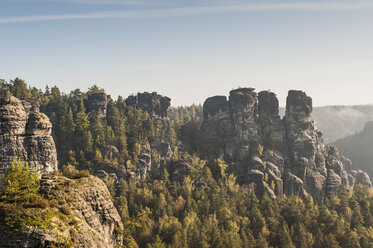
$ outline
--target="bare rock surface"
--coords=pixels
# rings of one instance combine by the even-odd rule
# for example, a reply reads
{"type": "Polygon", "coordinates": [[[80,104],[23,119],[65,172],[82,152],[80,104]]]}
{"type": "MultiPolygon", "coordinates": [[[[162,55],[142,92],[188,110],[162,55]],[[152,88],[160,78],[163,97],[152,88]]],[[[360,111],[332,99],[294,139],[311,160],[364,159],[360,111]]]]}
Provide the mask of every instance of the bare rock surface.
{"type": "Polygon", "coordinates": [[[57,170],[57,156],[55,144],[51,135],[52,126],[47,116],[42,113],[29,110],[27,113],[23,103],[15,97],[10,96],[5,98],[0,99],[0,174],[3,174],[5,170],[10,164],[15,156],[29,164],[30,168],[34,170],[36,169],[40,174],[52,172],[57,170]]]}
{"type": "Polygon", "coordinates": [[[170,105],[170,103],[171,99],[167,97],[157,94],[157,92],[147,93],[149,92],[145,92],[143,93],[139,93],[135,96],[129,96],[126,100],[126,104],[129,106],[136,106],[142,110],[149,113],[152,117],[159,118],[163,118],[167,117],[167,111],[170,105]]]}
{"type": "Polygon", "coordinates": [[[60,219],[57,218],[53,219],[53,223],[61,228],[48,229],[32,228],[26,231],[17,231],[11,230],[4,226],[0,226],[0,247],[26,247],[30,248],[43,247],[60,242],[62,237],[72,241],[75,247],[108,248],[118,247],[121,243],[121,239],[117,232],[117,228],[124,228],[121,219],[111,200],[110,194],[106,186],[101,179],[91,176],[73,180],[58,176],[44,176],[41,181],[41,191],[47,199],[51,200],[55,199],[67,205],[69,207],[71,224],[65,223],[60,219]]]}
{"type": "Polygon", "coordinates": [[[312,108],[312,99],[305,92],[294,90],[289,91],[286,103],[286,113],[282,120],[279,114],[279,106],[277,97],[273,92],[263,91],[258,94],[251,88],[240,88],[231,91],[228,101],[225,96],[216,96],[208,98],[204,104],[204,118],[202,127],[210,136],[219,152],[213,156],[227,160],[231,159],[234,164],[238,183],[249,185],[248,189],[255,191],[259,195],[266,193],[272,197],[274,192],[277,195],[288,194],[302,197],[309,195],[316,197],[328,196],[333,197],[337,195],[341,184],[349,188],[353,186],[354,182],[371,186],[371,182],[368,175],[362,171],[352,171],[351,160],[340,155],[335,147],[326,147],[324,143],[322,133],[318,130],[315,121],[311,118],[312,108]]]}

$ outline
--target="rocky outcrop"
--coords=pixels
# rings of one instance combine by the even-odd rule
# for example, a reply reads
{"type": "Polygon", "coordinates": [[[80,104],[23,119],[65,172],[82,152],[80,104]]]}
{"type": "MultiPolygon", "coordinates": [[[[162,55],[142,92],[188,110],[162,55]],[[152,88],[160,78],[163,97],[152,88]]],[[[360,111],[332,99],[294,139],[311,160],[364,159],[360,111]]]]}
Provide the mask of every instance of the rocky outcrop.
{"type": "MultiPolygon", "coordinates": [[[[74,247],[112,248],[121,246],[121,238],[117,230],[124,228],[120,217],[111,200],[110,194],[103,181],[98,178],[92,176],[73,180],[58,176],[44,176],[41,180],[41,191],[48,200],[53,201],[59,204],[56,208],[64,209],[63,212],[69,215],[62,218],[56,217],[52,219],[53,223],[57,228],[41,229],[37,227],[18,231],[9,229],[4,226],[0,226],[0,247],[50,247],[47,245],[57,245],[68,241],[72,243],[74,247]]],[[[50,209],[52,212],[56,209],[50,209]]]]}
{"type": "Polygon", "coordinates": [[[126,100],[126,104],[129,106],[136,106],[143,111],[147,112],[148,113],[154,118],[159,118],[163,119],[163,118],[167,117],[167,111],[170,105],[170,103],[171,99],[167,97],[157,94],[157,92],[147,93],[149,92],[145,92],[143,93],[139,93],[135,96],[129,96],[126,100]]]}
{"type": "Polygon", "coordinates": [[[98,92],[90,94],[89,94],[86,100],[85,101],[85,105],[87,109],[88,112],[91,113],[91,117],[99,116],[101,120],[103,126],[106,126],[107,124],[106,116],[107,112],[107,107],[108,97],[106,93],[102,92],[98,92]]]}
{"type": "Polygon", "coordinates": [[[286,113],[282,120],[279,115],[279,104],[275,94],[268,91],[263,91],[258,94],[251,88],[241,88],[230,92],[229,100],[224,96],[216,96],[207,99],[204,104],[204,118],[202,127],[210,136],[218,152],[213,156],[223,158],[228,162],[233,162],[235,166],[235,171],[239,183],[249,185],[248,189],[255,191],[259,195],[266,193],[273,197],[272,195],[291,194],[303,197],[309,194],[315,197],[321,197],[325,195],[332,197],[337,195],[341,184],[352,188],[354,181],[367,185],[371,185],[368,174],[355,171],[351,171],[351,160],[339,155],[335,147],[326,148],[323,141],[322,133],[318,130],[315,121],[311,118],[312,108],[312,99],[303,92],[293,90],[289,91],[286,103],[286,113]]]}
{"type": "MultiPolygon", "coordinates": [[[[57,158],[55,145],[51,134],[52,126],[47,116],[37,111],[14,97],[0,98],[0,156],[1,174],[9,166],[15,156],[28,163],[32,170],[37,170],[41,175],[41,183],[40,192],[48,200],[42,211],[53,215],[50,226],[46,229],[35,227],[25,227],[15,230],[0,224],[0,247],[51,247],[60,247],[61,243],[69,242],[73,247],[113,248],[122,245],[122,239],[118,231],[124,228],[121,219],[111,200],[111,196],[104,182],[98,178],[91,176],[73,180],[51,173],[57,170],[57,158]]],[[[117,151],[114,147],[108,146],[103,148],[104,154],[112,157],[117,156],[117,151]]],[[[116,177],[103,171],[104,176],[116,177]]]]}
{"type": "Polygon", "coordinates": [[[283,121],[285,126],[285,149],[284,154],[286,158],[285,161],[285,169],[286,173],[291,173],[303,181],[305,190],[313,196],[322,196],[324,191],[324,185],[326,180],[327,174],[325,163],[326,154],[321,132],[317,130],[316,124],[311,117],[312,107],[312,99],[303,92],[301,91],[289,91],[289,94],[287,98],[286,111],[283,121]]]}
{"type": "Polygon", "coordinates": [[[169,143],[160,141],[156,141],[151,143],[151,145],[147,144],[142,146],[140,154],[139,153],[137,162],[136,169],[132,172],[130,174],[131,177],[135,178],[136,182],[142,180],[152,173],[157,173],[159,169],[164,167],[167,163],[171,161],[171,158],[173,153],[169,143]]]}
{"type": "Polygon", "coordinates": [[[226,158],[229,156],[233,156],[241,161],[245,161],[249,158],[251,154],[256,154],[258,145],[258,137],[256,125],[257,105],[257,96],[253,88],[240,88],[230,92],[229,100],[224,96],[217,96],[209,98],[206,100],[203,106],[204,110],[204,118],[202,128],[208,132],[219,152],[218,156],[222,158],[226,158]]]}
{"type": "Polygon", "coordinates": [[[258,126],[258,98],[256,93],[253,88],[240,88],[235,90],[230,91],[229,100],[224,96],[216,96],[207,99],[204,104],[204,118],[202,127],[210,136],[213,142],[215,151],[218,151],[217,156],[224,159],[229,162],[235,162],[235,172],[239,183],[252,185],[247,189],[253,190],[260,195],[266,192],[270,192],[270,195],[274,195],[273,190],[269,188],[265,181],[263,176],[266,171],[263,161],[259,157],[263,151],[259,151],[260,138],[258,126]],[[256,182],[253,183],[254,177],[256,182]]]}
{"type": "Polygon", "coordinates": [[[261,138],[261,142],[265,148],[280,151],[284,150],[284,140],[285,128],[283,123],[279,114],[279,103],[275,93],[267,91],[261,91],[258,95],[258,111],[259,115],[258,120],[258,125],[259,133],[261,138]]]}
{"type": "Polygon", "coordinates": [[[351,174],[352,174],[357,184],[361,184],[367,186],[372,187],[372,184],[369,175],[365,172],[361,170],[351,170],[351,174]]]}
{"type": "Polygon", "coordinates": [[[170,161],[173,154],[173,152],[171,148],[169,143],[165,142],[156,141],[151,143],[151,148],[153,152],[152,156],[156,156],[152,158],[157,168],[162,165],[164,165],[170,161]]]}
{"type": "Polygon", "coordinates": [[[130,176],[135,178],[137,180],[145,179],[149,173],[157,173],[158,169],[170,161],[173,153],[170,143],[165,141],[170,138],[171,122],[166,118],[168,109],[170,106],[171,99],[165,96],[161,96],[155,92],[149,93],[145,92],[143,93],[139,93],[135,96],[133,95],[128,97],[125,101],[127,105],[135,107],[149,114],[151,118],[155,119],[159,122],[161,122],[162,127],[162,131],[165,135],[165,139],[158,139],[154,140],[149,144],[144,144],[138,157],[135,171],[130,172],[130,176]]]}
{"type": "Polygon", "coordinates": [[[3,174],[5,170],[11,163],[14,157],[17,157],[23,161],[27,162],[32,170],[36,170],[41,174],[52,172],[57,170],[57,156],[55,144],[51,135],[52,126],[48,117],[44,114],[37,112],[31,108],[27,111],[21,101],[14,97],[10,96],[5,98],[0,98],[0,174],[3,174]]]}
{"type": "Polygon", "coordinates": [[[214,157],[226,158],[228,153],[233,155],[234,147],[233,141],[234,133],[234,129],[231,115],[230,111],[229,104],[225,96],[215,96],[209,98],[204,102],[203,107],[203,120],[202,129],[206,130],[210,134],[212,141],[214,145],[214,149],[208,152],[214,157]]]}

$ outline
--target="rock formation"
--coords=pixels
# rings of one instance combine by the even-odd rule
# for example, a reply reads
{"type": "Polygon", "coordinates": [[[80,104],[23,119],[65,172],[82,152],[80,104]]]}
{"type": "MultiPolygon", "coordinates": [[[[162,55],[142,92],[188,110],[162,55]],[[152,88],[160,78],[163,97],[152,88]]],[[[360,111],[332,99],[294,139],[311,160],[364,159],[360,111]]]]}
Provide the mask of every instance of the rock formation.
{"type": "Polygon", "coordinates": [[[86,107],[88,112],[91,113],[91,117],[97,116],[98,114],[100,118],[103,125],[104,126],[108,125],[107,124],[106,117],[107,109],[107,105],[108,97],[106,93],[102,92],[99,92],[88,95],[88,96],[85,102],[86,107]]]}
{"type": "MultiPolygon", "coordinates": [[[[142,146],[140,155],[138,157],[138,162],[136,165],[136,170],[130,175],[137,180],[145,179],[147,175],[153,171],[157,171],[160,166],[168,163],[171,159],[172,153],[172,149],[169,143],[168,143],[163,140],[155,140],[150,144],[146,144],[142,146]]],[[[146,92],[142,93],[138,93],[136,96],[129,96],[125,101],[128,106],[133,106],[138,108],[143,111],[148,113],[151,118],[161,121],[166,136],[170,134],[171,125],[170,121],[166,118],[171,99],[165,96],[162,96],[154,92],[151,93],[146,92]]]]}
{"type": "MultiPolygon", "coordinates": [[[[285,127],[285,148],[284,152],[285,160],[285,184],[290,185],[294,183],[294,178],[300,179],[303,183],[303,189],[314,196],[321,196],[324,190],[327,173],[325,164],[326,154],[321,132],[317,130],[316,124],[311,117],[312,107],[312,99],[303,92],[299,91],[289,91],[286,104],[286,112],[283,119],[285,127]]],[[[288,193],[286,189],[284,193],[288,193]]]]}
{"type": "Polygon", "coordinates": [[[260,195],[267,192],[272,198],[283,193],[297,195],[302,197],[309,194],[315,197],[321,197],[325,195],[331,197],[336,196],[341,184],[352,188],[354,180],[367,185],[372,185],[366,173],[351,170],[351,161],[340,155],[335,147],[329,147],[328,153],[323,141],[322,135],[311,116],[312,108],[312,99],[303,92],[291,90],[288,95],[286,105],[286,113],[282,120],[279,115],[279,104],[275,94],[268,91],[263,91],[258,94],[251,88],[240,88],[230,92],[229,100],[224,96],[209,97],[204,104],[204,117],[202,128],[209,133],[214,145],[214,150],[218,152],[212,156],[223,158],[229,162],[234,162],[236,175],[239,183],[248,185],[248,189],[254,191],[260,195]]]}
{"type": "Polygon", "coordinates": [[[167,97],[157,94],[157,92],[147,93],[149,92],[145,92],[143,93],[139,93],[135,96],[129,96],[126,100],[126,104],[129,106],[136,106],[140,109],[150,114],[152,117],[157,118],[165,118],[167,115],[167,111],[170,105],[170,103],[171,99],[167,97]]]}
{"type": "Polygon", "coordinates": [[[264,146],[268,148],[269,147],[279,151],[282,151],[284,148],[284,138],[285,128],[283,123],[279,114],[279,103],[275,93],[267,91],[262,91],[258,93],[258,115],[259,113],[258,121],[258,125],[259,133],[261,137],[261,141],[264,146]]]}
{"type": "Polygon", "coordinates": [[[233,156],[243,163],[250,154],[255,154],[258,146],[258,138],[257,129],[255,124],[257,112],[257,96],[253,88],[240,88],[230,92],[229,100],[224,96],[217,96],[209,98],[206,100],[203,106],[204,110],[204,118],[202,128],[208,131],[218,151],[218,156],[222,158],[228,158],[228,156],[233,156]]]}
{"type": "MultiPolygon", "coordinates": [[[[143,144],[136,164],[134,165],[135,169],[131,168],[127,169],[126,161],[122,161],[119,155],[118,148],[112,145],[103,146],[99,148],[103,156],[112,159],[116,159],[118,166],[108,166],[104,163],[95,164],[95,175],[102,177],[103,175],[102,170],[112,175],[113,173],[119,178],[127,178],[131,177],[138,181],[145,179],[148,174],[162,165],[170,161],[172,154],[171,145],[161,140],[155,140],[150,144],[143,144]],[[152,158],[155,154],[158,158],[152,158]]],[[[161,121],[166,136],[170,134],[171,123],[166,119],[167,115],[167,111],[170,105],[170,98],[159,95],[155,92],[151,93],[143,92],[145,93],[139,93],[135,96],[129,96],[125,101],[128,106],[132,106],[148,113],[154,119],[161,121]]],[[[91,117],[98,115],[100,116],[103,127],[107,125],[107,112],[112,111],[113,101],[103,92],[99,92],[88,95],[84,102],[85,106],[91,117]]]]}
{"type": "MultiPolygon", "coordinates": [[[[0,224],[0,247],[47,247],[52,244],[58,244],[60,238],[64,237],[73,241],[76,247],[116,247],[121,244],[121,238],[117,230],[124,228],[121,219],[111,200],[111,196],[104,182],[98,178],[92,176],[74,180],[52,175],[57,168],[57,157],[55,145],[51,134],[52,126],[47,116],[39,112],[25,101],[21,101],[14,97],[0,98],[0,173],[3,174],[5,169],[10,165],[15,156],[23,161],[27,162],[32,170],[37,170],[41,175],[41,186],[40,191],[49,202],[55,202],[54,206],[45,206],[52,211],[65,213],[64,219],[57,214],[52,219],[53,225],[59,228],[42,229],[37,227],[15,230],[0,224]]],[[[112,147],[106,147],[105,153],[115,156],[116,150],[112,147]]]]}
{"type": "MultiPolygon", "coordinates": [[[[261,193],[267,192],[274,197],[275,194],[265,180],[266,167],[259,156],[261,155],[259,149],[260,137],[258,133],[259,129],[257,124],[258,118],[258,98],[256,93],[253,88],[241,88],[230,91],[229,101],[225,96],[216,96],[207,99],[204,104],[204,118],[202,128],[209,133],[214,144],[214,150],[218,151],[218,157],[222,158],[228,161],[231,160],[235,162],[235,169],[238,182],[242,184],[250,184],[249,189],[261,193]]],[[[273,173],[270,174],[274,176],[272,179],[279,183],[278,189],[280,195],[282,192],[282,181],[273,173]]]]}
{"type": "MultiPolygon", "coordinates": [[[[121,244],[121,238],[116,229],[123,229],[123,225],[120,217],[111,200],[110,194],[105,184],[98,178],[91,176],[73,180],[58,176],[43,176],[41,180],[41,191],[48,200],[55,200],[60,204],[65,204],[65,212],[69,211],[70,220],[66,220],[66,217],[61,219],[56,217],[52,220],[54,225],[60,228],[49,229],[33,228],[26,230],[14,230],[0,225],[0,247],[27,247],[31,248],[42,247],[50,247],[47,245],[58,244],[62,237],[73,242],[75,247],[110,248],[119,247],[121,244]]],[[[64,207],[59,205],[58,208],[64,207]]]]}
{"type": "Polygon", "coordinates": [[[14,97],[10,96],[5,98],[0,98],[0,174],[3,174],[5,170],[11,163],[14,157],[17,157],[23,161],[27,162],[32,170],[37,170],[42,174],[52,172],[57,170],[57,156],[55,144],[51,135],[52,126],[48,117],[44,114],[30,110],[33,108],[31,108],[26,111],[21,101],[14,97]]]}

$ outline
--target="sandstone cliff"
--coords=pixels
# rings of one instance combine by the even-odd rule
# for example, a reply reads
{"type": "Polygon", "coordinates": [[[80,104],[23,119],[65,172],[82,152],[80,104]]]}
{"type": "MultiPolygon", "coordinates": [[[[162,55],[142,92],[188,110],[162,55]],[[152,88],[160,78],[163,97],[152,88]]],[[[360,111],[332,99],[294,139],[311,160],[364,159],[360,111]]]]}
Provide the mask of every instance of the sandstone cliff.
{"type": "Polygon", "coordinates": [[[256,192],[260,195],[266,192],[272,197],[283,193],[297,195],[302,197],[310,194],[315,197],[327,196],[332,197],[336,195],[341,184],[351,188],[355,182],[371,186],[370,178],[364,172],[351,170],[351,161],[339,155],[335,147],[325,147],[322,136],[311,116],[312,108],[312,99],[301,91],[289,91],[286,104],[286,113],[283,119],[280,118],[278,100],[275,94],[264,90],[258,94],[251,88],[240,88],[230,92],[229,100],[224,96],[216,96],[207,99],[204,104],[204,117],[202,128],[209,133],[218,151],[215,156],[234,162],[236,175],[239,183],[248,185],[248,189],[256,192]]]}
{"type": "Polygon", "coordinates": [[[43,247],[47,247],[52,244],[56,245],[66,244],[67,241],[75,247],[106,248],[114,248],[121,244],[121,238],[117,232],[117,228],[124,228],[121,219],[111,200],[110,194],[102,180],[92,176],[73,180],[58,176],[44,176],[41,181],[41,191],[49,201],[55,201],[58,205],[49,208],[63,208],[64,215],[60,215],[56,214],[52,221],[55,228],[42,229],[40,228],[33,228],[26,230],[14,230],[0,225],[0,247],[26,247],[30,248],[43,247]]]}
{"type": "Polygon", "coordinates": [[[26,101],[21,101],[14,97],[0,98],[0,174],[2,174],[16,156],[23,161],[27,162],[32,170],[37,170],[41,176],[41,187],[40,191],[45,197],[48,203],[41,211],[53,213],[52,225],[45,229],[37,227],[18,230],[12,229],[5,225],[0,225],[0,247],[46,247],[50,244],[58,244],[70,241],[77,247],[115,247],[121,244],[121,238],[116,230],[124,228],[120,217],[111,200],[110,194],[105,184],[98,178],[92,176],[73,180],[60,176],[52,176],[57,169],[57,157],[55,144],[51,135],[52,126],[48,117],[29,105],[26,101]]]}
{"type": "Polygon", "coordinates": [[[41,174],[51,172],[57,170],[57,156],[55,144],[51,135],[52,126],[47,116],[41,113],[35,111],[31,108],[25,108],[21,101],[14,97],[10,96],[5,98],[0,98],[0,174],[3,174],[5,169],[8,167],[15,156],[28,163],[31,169],[38,170],[41,174]]]}
{"type": "MultiPolygon", "coordinates": [[[[149,144],[143,144],[140,155],[138,157],[138,162],[136,165],[136,170],[129,175],[134,178],[138,181],[146,178],[152,171],[156,171],[161,165],[165,165],[167,163],[171,160],[172,152],[172,148],[169,143],[164,140],[158,139],[153,141],[149,144]],[[152,160],[152,155],[156,154],[158,158],[152,160]]],[[[155,120],[160,121],[164,132],[166,136],[170,135],[171,122],[166,118],[167,116],[167,111],[170,106],[171,99],[165,96],[162,96],[154,92],[151,93],[146,92],[142,93],[139,93],[135,96],[129,96],[125,101],[128,106],[136,107],[147,113],[155,120]]]]}

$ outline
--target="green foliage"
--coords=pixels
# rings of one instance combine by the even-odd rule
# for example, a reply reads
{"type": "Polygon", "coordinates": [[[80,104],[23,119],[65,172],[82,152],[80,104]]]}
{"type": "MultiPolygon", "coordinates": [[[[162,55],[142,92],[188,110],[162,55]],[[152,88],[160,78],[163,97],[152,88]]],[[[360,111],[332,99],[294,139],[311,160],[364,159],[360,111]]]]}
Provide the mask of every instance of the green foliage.
{"type": "Polygon", "coordinates": [[[2,178],[4,190],[2,190],[0,199],[6,203],[13,203],[22,206],[26,204],[39,199],[41,197],[38,193],[40,185],[39,179],[36,171],[30,172],[29,166],[25,163],[20,161],[20,159],[14,158],[11,164],[7,170],[3,179],[2,178]]]}
{"type": "MultiPolygon", "coordinates": [[[[104,90],[95,85],[89,88],[88,92],[83,92],[78,89],[72,91],[68,94],[62,93],[57,86],[50,88],[47,86],[44,92],[35,88],[28,87],[23,80],[17,78],[8,83],[4,80],[0,81],[0,95],[13,95],[22,99],[26,99],[40,106],[40,111],[46,114],[50,119],[53,126],[52,134],[56,144],[60,169],[65,165],[71,164],[80,170],[94,170],[97,164],[103,164],[111,166],[123,164],[136,165],[139,154],[143,145],[148,144],[155,140],[170,143],[172,147],[177,146],[177,139],[174,124],[165,126],[164,120],[153,120],[148,114],[134,107],[127,106],[123,98],[119,96],[116,101],[109,98],[107,105],[107,111],[106,118],[102,119],[100,111],[94,112],[89,112],[86,99],[93,94],[100,93],[104,93],[104,90]],[[105,156],[108,154],[101,154],[102,148],[107,146],[115,146],[119,153],[114,156],[105,156]]],[[[193,116],[197,113],[201,113],[201,107],[194,106],[190,111],[193,116]]],[[[133,168],[127,168],[129,171],[133,168]]]]}
{"type": "Polygon", "coordinates": [[[151,180],[137,184],[133,182],[123,182],[115,192],[115,204],[121,203],[120,208],[124,210],[124,221],[128,220],[132,216],[136,216],[144,211],[153,212],[143,222],[132,229],[131,237],[138,247],[294,247],[372,247],[373,241],[373,227],[365,223],[372,218],[373,195],[370,189],[358,185],[350,194],[341,188],[340,197],[332,200],[316,201],[311,197],[303,199],[291,196],[271,200],[266,194],[262,199],[257,199],[254,194],[248,195],[246,189],[236,184],[235,180],[229,180],[230,175],[226,173],[227,163],[218,160],[214,162],[221,170],[215,179],[206,163],[195,156],[183,157],[193,166],[190,175],[184,178],[184,182],[179,184],[169,182],[167,177],[157,180],[151,180]]]}
{"type": "Polygon", "coordinates": [[[82,170],[80,171],[76,169],[73,165],[68,164],[68,165],[63,166],[62,171],[63,175],[71,179],[76,179],[84,177],[86,177],[90,176],[90,174],[88,170],[82,170]]]}
{"type": "MultiPolygon", "coordinates": [[[[97,113],[89,113],[84,101],[89,95],[105,91],[94,85],[85,93],[78,89],[67,94],[61,93],[57,87],[48,88],[43,92],[34,88],[27,88],[23,80],[17,79],[8,83],[0,81],[0,94],[32,99],[40,105],[41,111],[48,115],[53,125],[53,136],[57,146],[59,162],[65,175],[71,178],[87,177],[89,171],[104,165],[114,169],[120,164],[124,165],[127,172],[135,172],[139,157],[145,146],[156,142],[168,142],[174,149],[171,165],[161,165],[157,152],[152,151],[151,158],[153,163],[160,166],[156,176],[139,182],[120,180],[119,183],[108,176],[105,180],[120,215],[124,223],[124,230],[116,230],[123,238],[125,247],[294,247],[373,247],[373,195],[370,189],[357,185],[351,193],[342,188],[337,199],[313,199],[309,197],[302,199],[292,196],[284,197],[273,200],[265,195],[259,200],[247,187],[236,184],[236,177],[232,174],[234,154],[230,154],[226,160],[207,160],[220,153],[224,147],[201,130],[203,113],[201,104],[185,107],[171,108],[169,112],[171,126],[160,120],[154,120],[146,113],[134,107],[127,106],[122,96],[115,100],[109,99],[107,103],[107,115],[105,120],[97,113]],[[189,166],[188,172],[180,182],[172,181],[172,166],[182,162],[189,166]],[[115,146],[119,151],[115,154],[105,150],[109,146],[115,146]]],[[[72,211],[67,204],[45,201],[38,193],[39,183],[36,174],[31,173],[26,165],[16,161],[7,174],[1,199],[1,220],[9,226],[47,226],[51,213],[47,210],[52,207],[58,209],[60,215],[69,216],[72,211]]],[[[262,143],[267,149],[274,146],[275,140],[271,137],[262,143]]],[[[62,238],[55,247],[69,247],[69,241],[62,238]]],[[[265,175],[265,180],[274,191],[277,185],[265,175]]],[[[224,129],[215,131],[218,136],[224,137],[224,129]]],[[[262,154],[264,147],[258,145],[258,154],[262,154]]]]}
{"type": "Polygon", "coordinates": [[[57,238],[56,242],[48,245],[46,248],[71,248],[75,247],[75,243],[70,239],[62,235],[58,234],[56,234],[57,238]]]}
{"type": "Polygon", "coordinates": [[[129,248],[137,248],[138,246],[135,240],[132,235],[133,233],[136,229],[137,228],[141,227],[142,223],[146,220],[151,213],[152,212],[147,211],[143,211],[143,212],[139,214],[135,217],[126,221],[124,224],[124,226],[123,230],[119,230],[117,227],[117,231],[122,237],[123,244],[122,247],[129,248]]]}
{"type": "Polygon", "coordinates": [[[262,156],[264,148],[263,145],[259,144],[257,150],[259,155],[262,156]]]}
{"type": "Polygon", "coordinates": [[[12,163],[6,171],[4,178],[2,180],[2,187],[0,201],[0,211],[1,213],[0,218],[2,223],[12,228],[23,228],[33,226],[37,226],[42,228],[46,228],[50,225],[47,208],[49,207],[49,202],[42,197],[39,193],[40,183],[36,171],[30,172],[28,165],[16,158],[14,158],[12,163]]]}

